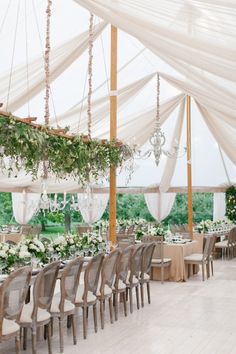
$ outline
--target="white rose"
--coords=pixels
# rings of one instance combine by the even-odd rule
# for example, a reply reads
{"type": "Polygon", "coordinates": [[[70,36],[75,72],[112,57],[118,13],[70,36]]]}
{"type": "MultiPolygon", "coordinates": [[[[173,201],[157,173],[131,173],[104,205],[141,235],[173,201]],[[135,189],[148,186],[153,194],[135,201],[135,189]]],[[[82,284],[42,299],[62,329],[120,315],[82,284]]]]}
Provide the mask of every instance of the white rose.
{"type": "Polygon", "coordinates": [[[20,251],[19,254],[19,258],[22,259],[26,258],[31,257],[31,254],[27,251],[20,251]]]}
{"type": "Polygon", "coordinates": [[[9,251],[9,254],[13,255],[17,254],[16,253],[15,249],[11,248],[9,251]]]}
{"type": "Polygon", "coordinates": [[[5,251],[1,250],[0,251],[0,257],[3,258],[7,258],[7,255],[5,251]]]}
{"type": "Polygon", "coordinates": [[[28,252],[28,247],[25,245],[21,245],[20,250],[20,252],[28,252]]]}

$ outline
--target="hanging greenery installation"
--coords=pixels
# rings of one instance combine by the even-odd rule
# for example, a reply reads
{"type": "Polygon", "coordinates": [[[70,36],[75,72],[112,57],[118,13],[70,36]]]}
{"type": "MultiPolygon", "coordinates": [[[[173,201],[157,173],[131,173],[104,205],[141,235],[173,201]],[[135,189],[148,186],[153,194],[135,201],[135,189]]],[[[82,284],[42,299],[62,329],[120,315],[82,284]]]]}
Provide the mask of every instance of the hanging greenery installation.
{"type": "Polygon", "coordinates": [[[44,125],[40,125],[33,123],[27,123],[20,119],[2,114],[0,114],[0,167],[3,172],[7,172],[9,176],[15,176],[19,170],[23,169],[27,174],[31,174],[35,178],[40,177],[42,161],[46,158],[48,171],[57,177],[63,179],[72,178],[83,184],[93,181],[96,181],[103,176],[107,176],[108,170],[111,166],[121,167],[124,162],[133,157],[133,150],[130,146],[119,141],[113,141],[94,139],[81,135],[78,136],[68,135],[66,131],[59,131],[44,125]],[[5,162],[8,156],[8,163],[5,162]]]}

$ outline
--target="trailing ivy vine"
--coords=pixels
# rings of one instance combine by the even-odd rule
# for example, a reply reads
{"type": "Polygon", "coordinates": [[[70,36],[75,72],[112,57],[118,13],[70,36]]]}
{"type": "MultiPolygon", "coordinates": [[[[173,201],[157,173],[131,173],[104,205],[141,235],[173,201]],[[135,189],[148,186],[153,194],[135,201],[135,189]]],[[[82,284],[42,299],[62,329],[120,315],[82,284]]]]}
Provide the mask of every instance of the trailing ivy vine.
{"type": "Polygon", "coordinates": [[[227,189],[225,195],[226,193],[226,216],[235,223],[236,223],[236,187],[232,185],[228,188],[227,189]]]}
{"type": "Polygon", "coordinates": [[[131,147],[125,144],[115,141],[100,140],[96,139],[86,140],[84,136],[72,136],[68,137],[55,134],[53,129],[45,126],[41,126],[37,128],[17,120],[13,117],[0,116],[0,150],[1,170],[7,170],[9,176],[23,168],[27,174],[31,174],[35,178],[39,177],[40,173],[42,174],[42,161],[46,158],[49,172],[53,173],[57,177],[65,179],[71,177],[83,184],[91,180],[96,180],[103,175],[107,175],[108,170],[111,166],[120,167],[127,160],[133,156],[133,151],[131,147]],[[9,157],[12,163],[9,165],[4,164],[4,157],[9,157]]]}

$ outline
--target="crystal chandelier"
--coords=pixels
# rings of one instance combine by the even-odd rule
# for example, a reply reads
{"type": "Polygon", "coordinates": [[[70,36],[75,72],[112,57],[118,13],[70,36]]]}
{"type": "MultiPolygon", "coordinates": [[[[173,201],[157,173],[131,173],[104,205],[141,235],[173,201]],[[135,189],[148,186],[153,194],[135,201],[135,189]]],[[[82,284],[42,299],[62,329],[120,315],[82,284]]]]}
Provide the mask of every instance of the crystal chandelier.
{"type": "Polygon", "coordinates": [[[157,73],[157,92],[156,109],[156,113],[154,130],[152,134],[149,139],[149,143],[153,147],[147,151],[142,155],[140,150],[138,150],[138,158],[145,159],[149,158],[152,154],[154,155],[156,166],[157,164],[158,167],[160,160],[162,154],[166,156],[171,158],[182,157],[185,153],[186,152],[186,148],[180,148],[177,140],[173,146],[172,146],[171,150],[167,150],[163,149],[164,144],[165,146],[166,139],[164,134],[161,128],[160,117],[160,80],[159,73],[157,73]]]}

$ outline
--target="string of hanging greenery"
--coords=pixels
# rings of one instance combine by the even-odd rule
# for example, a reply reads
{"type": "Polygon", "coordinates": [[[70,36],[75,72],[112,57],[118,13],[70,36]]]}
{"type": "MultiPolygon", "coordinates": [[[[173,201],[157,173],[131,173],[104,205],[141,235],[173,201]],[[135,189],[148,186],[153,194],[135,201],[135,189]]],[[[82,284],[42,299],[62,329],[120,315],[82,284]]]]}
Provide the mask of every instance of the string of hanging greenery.
{"type": "Polygon", "coordinates": [[[35,178],[39,177],[41,162],[47,159],[48,171],[57,177],[62,179],[73,178],[84,184],[91,181],[96,181],[103,176],[107,176],[108,169],[112,166],[119,167],[127,160],[133,157],[133,150],[130,146],[119,141],[114,141],[91,139],[85,136],[73,136],[63,133],[44,125],[28,124],[11,116],[0,115],[0,148],[1,169],[6,170],[9,176],[15,175],[15,171],[19,171],[23,168],[26,173],[31,175],[35,178]],[[13,163],[9,165],[4,164],[5,157],[9,157],[13,163]]]}
{"type": "Polygon", "coordinates": [[[236,223],[236,187],[232,185],[228,188],[227,189],[225,193],[226,197],[226,216],[235,223],[236,223]]]}

